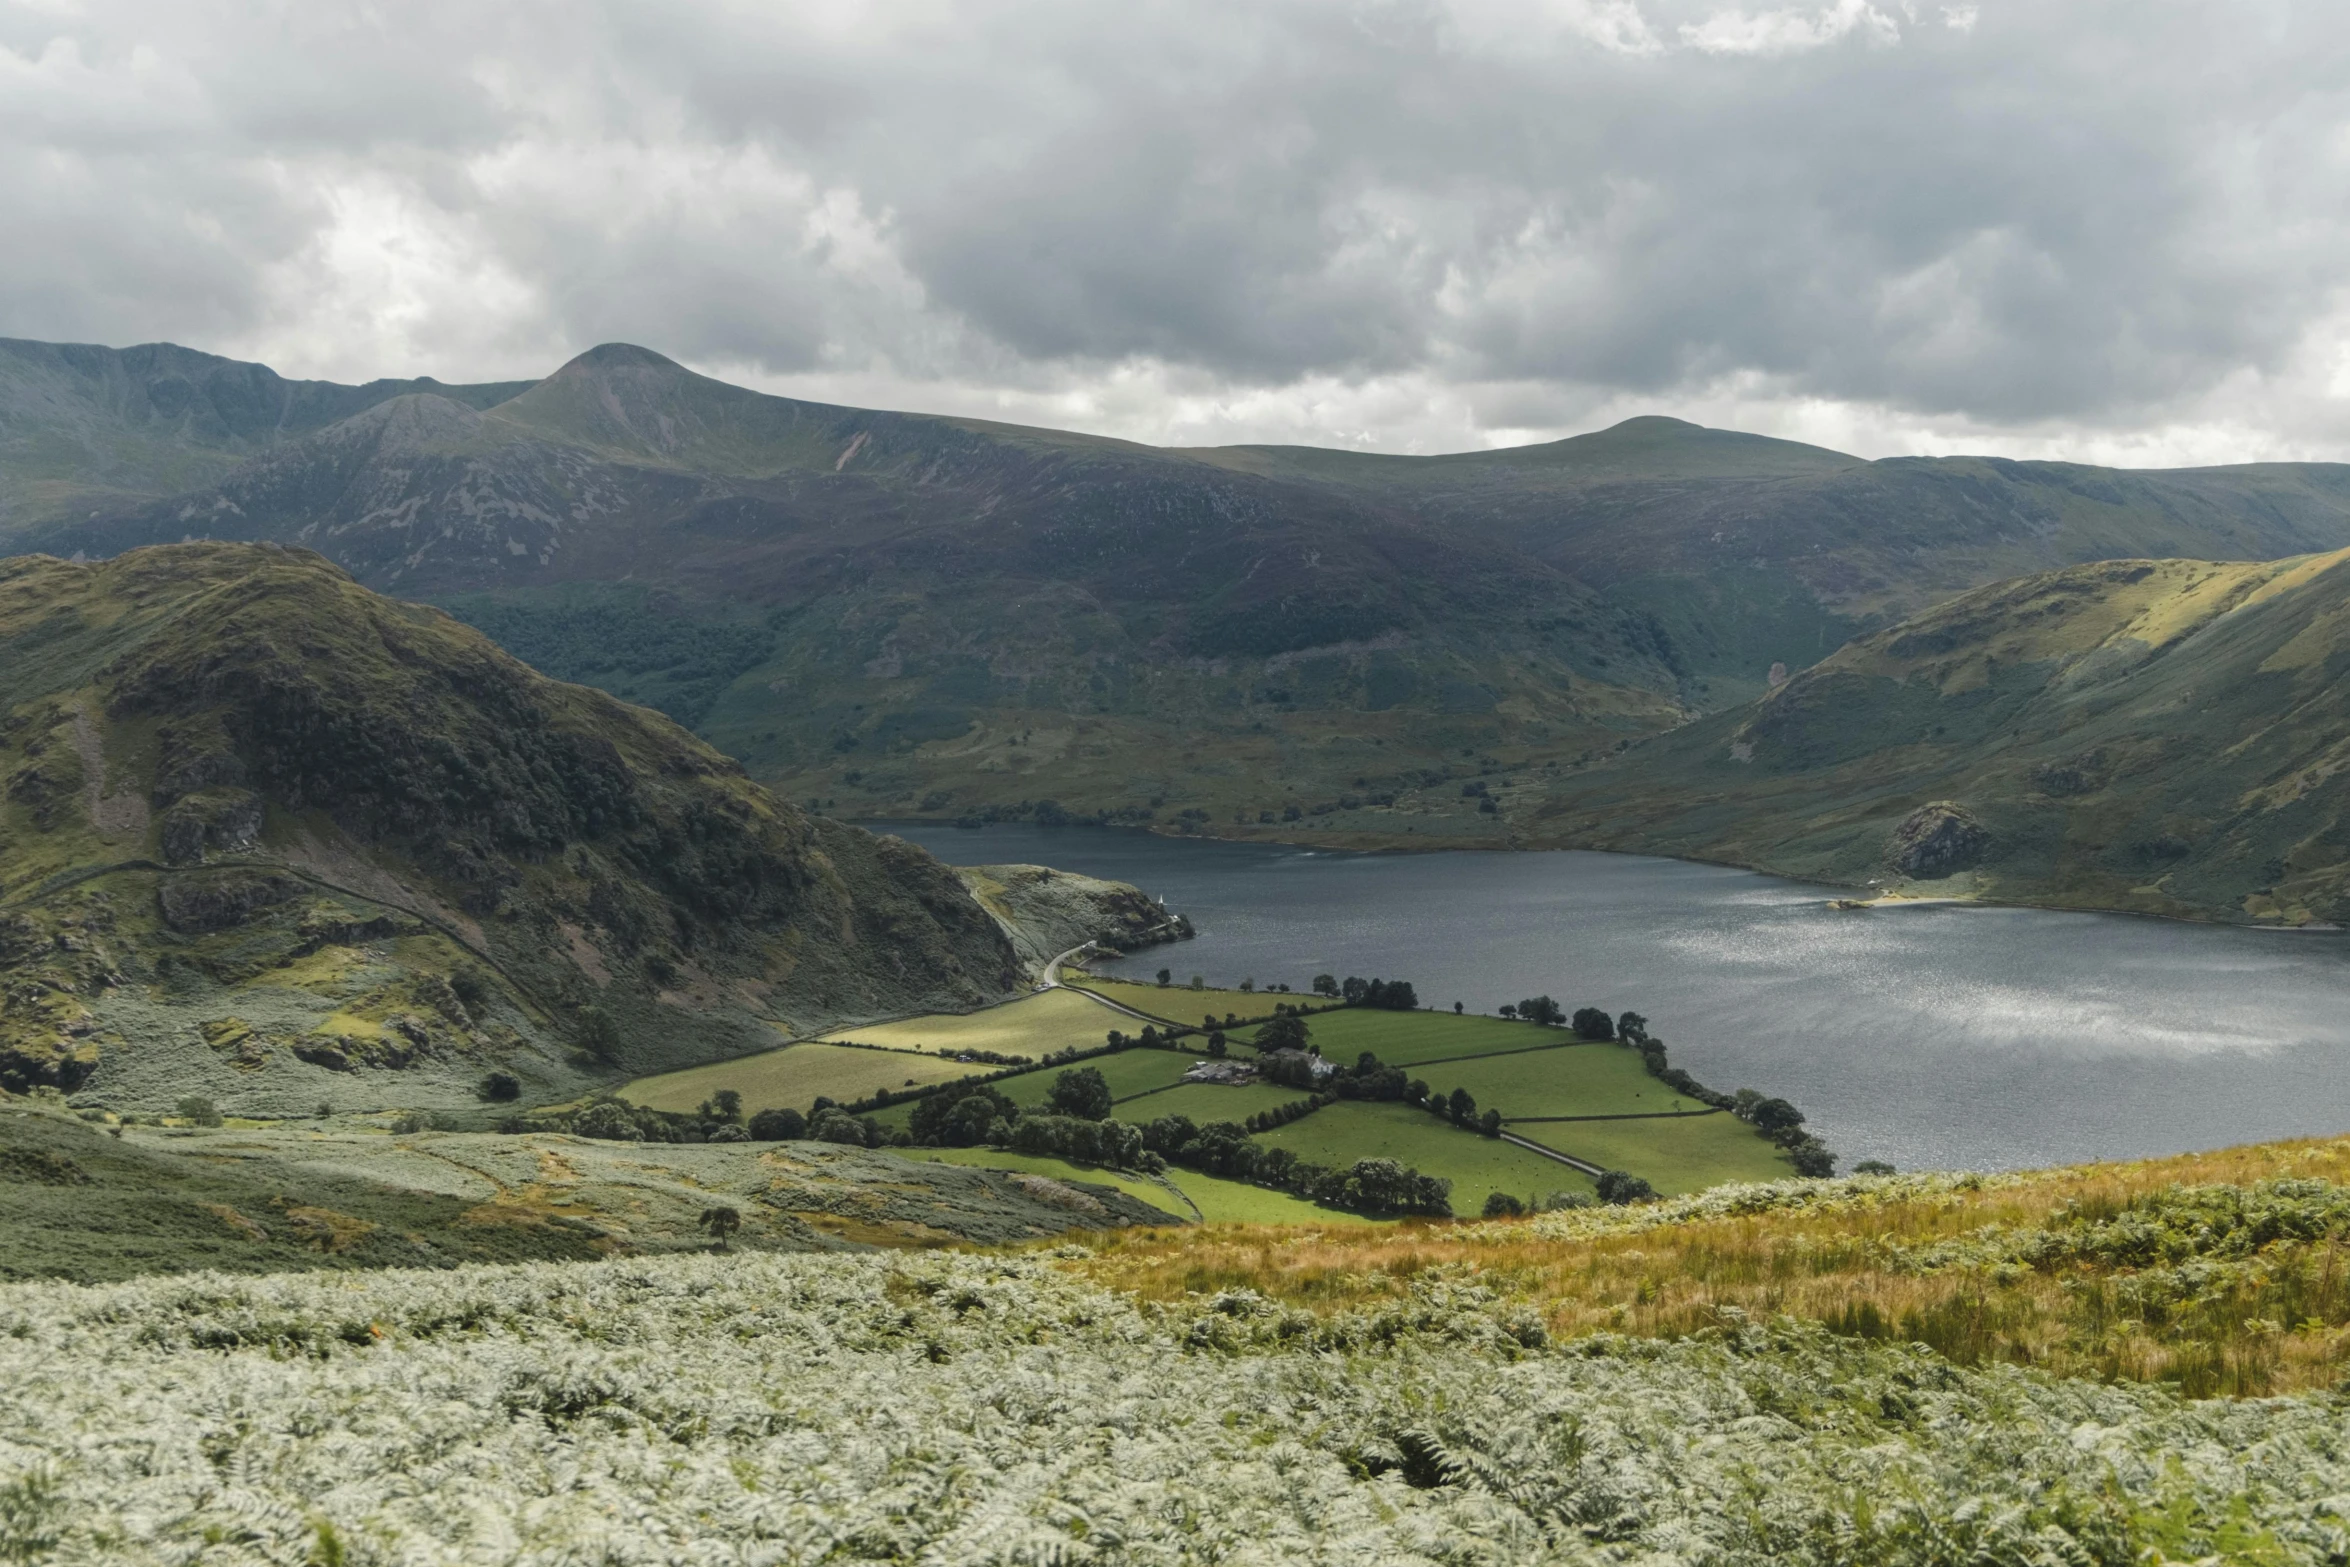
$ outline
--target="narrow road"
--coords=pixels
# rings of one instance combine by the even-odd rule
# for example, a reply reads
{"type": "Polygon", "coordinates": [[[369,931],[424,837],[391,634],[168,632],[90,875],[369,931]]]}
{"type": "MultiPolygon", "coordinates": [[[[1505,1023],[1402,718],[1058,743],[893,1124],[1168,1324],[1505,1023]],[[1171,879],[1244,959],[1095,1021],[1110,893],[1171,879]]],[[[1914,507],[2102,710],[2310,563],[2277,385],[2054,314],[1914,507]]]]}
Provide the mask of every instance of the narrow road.
{"type": "Polygon", "coordinates": [[[1528,1151],[1568,1166],[1595,1178],[1607,1172],[1602,1167],[1576,1158],[1532,1140],[1512,1133],[1505,1129],[1498,1133],[1501,1140],[1511,1143],[1528,1151]]]}
{"type": "Polygon", "coordinates": [[[1052,958],[1044,965],[1036,989],[1061,988],[1060,969],[1063,964],[1091,950],[1093,943],[1088,941],[1065,951],[1052,958]]]}

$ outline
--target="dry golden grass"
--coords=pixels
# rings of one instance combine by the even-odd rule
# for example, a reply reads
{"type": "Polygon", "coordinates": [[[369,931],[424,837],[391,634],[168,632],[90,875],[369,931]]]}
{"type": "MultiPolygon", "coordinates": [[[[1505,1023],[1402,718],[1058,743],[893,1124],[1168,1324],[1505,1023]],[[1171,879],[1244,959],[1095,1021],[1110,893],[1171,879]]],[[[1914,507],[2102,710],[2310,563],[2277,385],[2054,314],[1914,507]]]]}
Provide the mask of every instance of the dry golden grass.
{"type": "Polygon", "coordinates": [[[1306,1231],[1237,1226],[1127,1232],[1100,1240],[1096,1254],[1065,1266],[1148,1300],[1244,1288],[1322,1312],[1371,1307],[1402,1294],[1414,1276],[1444,1268],[1538,1307],[1556,1337],[1608,1332],[1670,1339],[1721,1323],[1724,1311],[1808,1319],[1853,1335],[1925,1342],[1958,1362],[2009,1361],[2070,1375],[2177,1383],[2190,1394],[2257,1395],[2334,1385],[2350,1365],[2350,1257],[2340,1257],[2342,1228],[2317,1241],[2278,1240],[2222,1272],[2220,1283],[2165,1304],[2150,1272],[2072,1261],[2041,1267],[2013,1261],[2013,1237],[2051,1223],[2109,1218],[2175,1186],[2239,1185],[2283,1177],[2350,1182],[2350,1139],[2265,1145],[2127,1164],[2101,1164],[1987,1179],[1976,1188],[1904,1195],[1855,1183],[1848,1198],[1822,1207],[1656,1222],[1639,1210],[1577,1211],[1522,1220],[1306,1231]]]}

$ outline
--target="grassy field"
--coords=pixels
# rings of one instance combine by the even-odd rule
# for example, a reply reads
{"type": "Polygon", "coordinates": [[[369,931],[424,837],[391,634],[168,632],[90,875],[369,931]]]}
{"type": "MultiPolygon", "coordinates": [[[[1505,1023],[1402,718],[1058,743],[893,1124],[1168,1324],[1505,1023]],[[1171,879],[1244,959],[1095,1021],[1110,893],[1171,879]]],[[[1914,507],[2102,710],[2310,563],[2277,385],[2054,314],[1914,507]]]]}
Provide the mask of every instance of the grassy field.
{"type": "Polygon", "coordinates": [[[1456,1215],[1475,1216],[1490,1193],[1499,1189],[1517,1195],[1563,1191],[1590,1193],[1593,1182],[1576,1170],[1510,1144],[1452,1127],[1425,1112],[1390,1103],[1340,1103],[1258,1137],[1260,1143],[1291,1149],[1301,1159],[1342,1168],[1364,1158],[1383,1157],[1453,1181],[1452,1204],[1456,1215]]]}
{"type": "Polygon", "coordinates": [[[618,1096],[650,1109],[678,1112],[691,1111],[721,1088],[741,1093],[746,1112],[766,1108],[807,1108],[819,1095],[847,1104],[878,1091],[943,1081],[970,1074],[973,1068],[942,1057],[894,1051],[868,1050],[818,1043],[802,1043],[724,1062],[638,1079],[619,1089],[618,1096]]]}
{"type": "Polygon", "coordinates": [[[1367,1049],[1389,1064],[1408,1067],[1438,1059],[1570,1043],[1570,1036],[1557,1029],[1478,1015],[1456,1016],[1448,1012],[1398,1011],[1351,1008],[1308,1017],[1306,1023],[1311,1041],[1326,1057],[1350,1065],[1367,1049]]]}
{"type": "Polygon", "coordinates": [[[1232,1014],[1244,1019],[1261,1019],[1271,1016],[1275,1002],[1301,1003],[1315,998],[1212,988],[1192,990],[1181,980],[1169,987],[1071,973],[1064,976],[1070,987],[1089,990],[1154,1017],[1189,1027],[1198,1027],[1209,1014],[1220,1020],[1232,1014]]]}
{"type": "Polygon", "coordinates": [[[1244,1122],[1248,1116],[1306,1097],[1299,1090],[1267,1084],[1239,1086],[1202,1083],[1186,1084],[1119,1103],[1116,1112],[1119,1119],[1139,1124],[1170,1115],[1182,1115],[1201,1125],[1225,1121],[1244,1122]]]}
{"type": "Polygon", "coordinates": [[[1658,1192],[1677,1196],[1727,1182],[1793,1179],[1793,1166],[1787,1156],[1729,1113],[1677,1119],[1530,1124],[1510,1128],[1516,1133],[1606,1168],[1627,1170],[1648,1179],[1658,1192]]]}
{"type": "Polygon", "coordinates": [[[1136,1032],[1138,1025],[1109,1008],[1063,988],[1037,993],[1003,1005],[967,1014],[934,1014],[887,1023],[859,1025],[825,1034],[824,1040],[857,1042],[895,1049],[952,1055],[967,1050],[1023,1055],[1038,1059],[1057,1050],[1102,1046],[1109,1031],[1136,1032]]]}
{"type": "MultiPolygon", "coordinates": [[[[1163,1177],[1198,1209],[1201,1222],[1212,1225],[1252,1225],[1362,1228],[1380,1221],[1317,1206],[1281,1192],[1172,1167],[1163,1177]]],[[[1065,1161],[984,1148],[909,1150],[907,1156],[979,1168],[1013,1170],[1065,1179],[1110,1184],[1155,1207],[1182,1206],[1164,1187],[1149,1179],[1065,1161]]],[[[1189,1220],[1187,1209],[1176,1216],[1189,1220]]]]}
{"type": "Polygon", "coordinates": [[[1154,1049],[1129,1049],[1068,1065],[1043,1067],[998,1081],[992,1086],[1022,1106],[1042,1105],[1061,1072],[1089,1067],[1102,1073],[1115,1100],[1177,1083],[1199,1058],[1194,1054],[1154,1049]]]}
{"type": "Polygon", "coordinates": [[[1506,1120],[1532,1116],[1627,1115],[1706,1108],[1700,1102],[1678,1095],[1648,1074],[1638,1053],[1609,1044],[1561,1043],[1557,1048],[1411,1068],[1413,1075],[1426,1081],[1434,1092],[1448,1094],[1456,1087],[1468,1090],[1481,1108],[1500,1108],[1506,1120]]]}

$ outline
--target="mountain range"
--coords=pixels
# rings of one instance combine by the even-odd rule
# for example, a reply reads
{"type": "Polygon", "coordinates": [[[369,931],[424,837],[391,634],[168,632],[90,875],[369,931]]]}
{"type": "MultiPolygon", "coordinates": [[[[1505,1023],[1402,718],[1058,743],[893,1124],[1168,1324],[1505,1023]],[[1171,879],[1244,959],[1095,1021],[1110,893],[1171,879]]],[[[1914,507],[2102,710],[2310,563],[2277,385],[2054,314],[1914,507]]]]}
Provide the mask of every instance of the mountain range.
{"type": "Polygon", "coordinates": [[[1419,844],[1511,841],[1513,789],[1549,786],[1630,743],[1764,694],[1772,678],[1943,598],[2005,577],[2113,556],[2269,559],[2350,546],[2350,467],[2300,463],[2150,473],[1973,458],[1862,460],[1820,448],[1649,417],[1548,445],[1424,458],[1288,447],[1165,449],[1064,432],[808,403],[732,387],[625,344],[591,349],[536,384],[327,386],[171,347],[114,350],[0,343],[0,549],[89,557],[191,538],[285,542],[317,550],[373,589],[439,603],[543,670],[663,709],[788,795],[846,816],[1076,816],[1222,833],[1419,844]]]}

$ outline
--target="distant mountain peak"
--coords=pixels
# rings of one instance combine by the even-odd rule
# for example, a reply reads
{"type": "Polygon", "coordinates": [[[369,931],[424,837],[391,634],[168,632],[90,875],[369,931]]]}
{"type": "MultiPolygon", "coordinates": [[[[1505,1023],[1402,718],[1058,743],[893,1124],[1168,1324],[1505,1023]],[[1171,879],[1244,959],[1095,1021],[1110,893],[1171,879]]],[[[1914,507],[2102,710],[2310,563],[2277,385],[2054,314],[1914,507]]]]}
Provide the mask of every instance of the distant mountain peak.
{"type": "Polygon", "coordinates": [[[557,377],[592,372],[604,372],[623,369],[651,369],[687,373],[684,366],[665,356],[640,346],[619,342],[610,342],[595,346],[579,354],[554,373],[557,377]]]}

